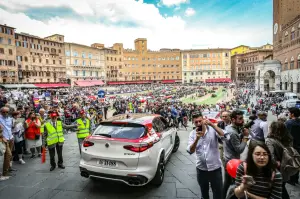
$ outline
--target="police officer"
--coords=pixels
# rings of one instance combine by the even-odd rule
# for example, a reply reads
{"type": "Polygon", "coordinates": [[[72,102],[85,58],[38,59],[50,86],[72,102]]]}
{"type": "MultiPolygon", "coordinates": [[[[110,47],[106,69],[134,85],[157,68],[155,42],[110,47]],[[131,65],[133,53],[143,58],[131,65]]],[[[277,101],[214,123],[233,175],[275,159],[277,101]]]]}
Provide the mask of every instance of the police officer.
{"type": "Polygon", "coordinates": [[[81,147],[83,140],[91,134],[91,128],[90,121],[86,116],[86,114],[84,110],[81,110],[79,116],[80,117],[76,120],[77,126],[77,135],[79,147],[80,154],[81,152],[81,147]]]}
{"type": "Polygon", "coordinates": [[[78,126],[76,125],[64,125],[61,120],[56,119],[59,117],[58,113],[53,111],[50,115],[51,120],[50,120],[45,123],[44,130],[45,141],[47,144],[50,157],[50,162],[51,166],[50,171],[52,171],[56,168],[55,155],[55,148],[57,153],[58,159],[58,167],[62,169],[64,169],[62,153],[64,141],[63,128],[73,128],[78,126]]]}

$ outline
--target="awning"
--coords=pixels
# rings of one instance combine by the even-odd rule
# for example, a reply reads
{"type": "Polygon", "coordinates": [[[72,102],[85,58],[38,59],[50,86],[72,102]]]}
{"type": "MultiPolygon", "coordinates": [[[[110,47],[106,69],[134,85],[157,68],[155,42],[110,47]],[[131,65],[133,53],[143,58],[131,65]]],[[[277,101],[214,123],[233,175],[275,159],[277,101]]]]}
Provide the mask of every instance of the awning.
{"type": "Polygon", "coordinates": [[[162,80],[161,83],[165,84],[170,83],[175,83],[175,80],[162,80]]]}
{"type": "Polygon", "coordinates": [[[103,81],[99,80],[79,80],[75,82],[76,86],[82,87],[93,86],[104,85],[105,83],[103,81]]]}
{"type": "Polygon", "coordinates": [[[70,85],[65,83],[60,83],[56,84],[33,84],[38,88],[57,88],[66,87],[70,87],[70,85]]]}
{"type": "Polygon", "coordinates": [[[114,81],[108,82],[106,83],[109,85],[116,85],[131,84],[148,84],[153,82],[150,80],[142,80],[140,81],[120,81],[112,82],[114,81]]]}
{"type": "Polygon", "coordinates": [[[37,87],[33,84],[4,84],[0,85],[0,86],[8,89],[19,88],[35,88],[37,87]]]}
{"type": "Polygon", "coordinates": [[[230,83],[233,81],[229,78],[216,78],[214,79],[206,79],[205,82],[208,83],[230,83]]]}

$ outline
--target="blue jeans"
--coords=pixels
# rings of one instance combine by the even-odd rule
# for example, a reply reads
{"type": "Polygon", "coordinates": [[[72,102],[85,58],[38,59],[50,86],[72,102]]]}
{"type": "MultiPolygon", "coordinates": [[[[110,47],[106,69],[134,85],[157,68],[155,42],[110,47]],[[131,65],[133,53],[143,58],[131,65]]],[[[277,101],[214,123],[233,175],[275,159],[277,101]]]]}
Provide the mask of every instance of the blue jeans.
{"type": "Polygon", "coordinates": [[[209,199],[209,184],[210,184],[212,189],[213,195],[213,199],[222,199],[223,197],[223,187],[222,172],[221,168],[211,171],[204,171],[197,168],[197,180],[200,187],[202,196],[201,198],[204,199],[209,199]]]}
{"type": "Polygon", "coordinates": [[[81,147],[83,142],[85,138],[78,138],[79,151],[81,155],[81,147]]]}

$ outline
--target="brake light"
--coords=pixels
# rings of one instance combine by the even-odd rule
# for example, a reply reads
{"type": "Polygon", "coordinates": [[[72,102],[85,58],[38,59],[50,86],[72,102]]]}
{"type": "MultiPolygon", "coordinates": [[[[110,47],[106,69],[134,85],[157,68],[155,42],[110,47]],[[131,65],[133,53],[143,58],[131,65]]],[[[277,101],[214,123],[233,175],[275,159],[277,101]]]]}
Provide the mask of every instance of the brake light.
{"type": "Polygon", "coordinates": [[[84,140],[83,143],[83,147],[89,147],[94,145],[94,143],[86,140],[84,140]]]}
{"type": "Polygon", "coordinates": [[[123,146],[124,149],[139,153],[140,152],[141,152],[145,151],[153,146],[153,142],[149,142],[151,143],[147,143],[141,144],[138,146],[129,145],[123,146]]]}
{"type": "Polygon", "coordinates": [[[209,119],[211,122],[215,124],[216,123],[218,123],[218,121],[214,119],[209,119]]]}

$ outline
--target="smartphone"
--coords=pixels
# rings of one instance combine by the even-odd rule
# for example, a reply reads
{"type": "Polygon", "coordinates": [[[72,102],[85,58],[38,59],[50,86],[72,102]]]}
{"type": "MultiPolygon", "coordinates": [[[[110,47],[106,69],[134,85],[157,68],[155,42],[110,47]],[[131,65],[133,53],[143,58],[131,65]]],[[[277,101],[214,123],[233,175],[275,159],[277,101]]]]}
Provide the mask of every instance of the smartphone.
{"type": "Polygon", "coordinates": [[[198,127],[197,126],[197,131],[200,132],[202,132],[202,126],[198,127]]]}
{"type": "Polygon", "coordinates": [[[250,185],[254,185],[255,183],[255,182],[252,176],[245,175],[244,177],[243,175],[243,179],[245,183],[245,184],[250,185]]]}

